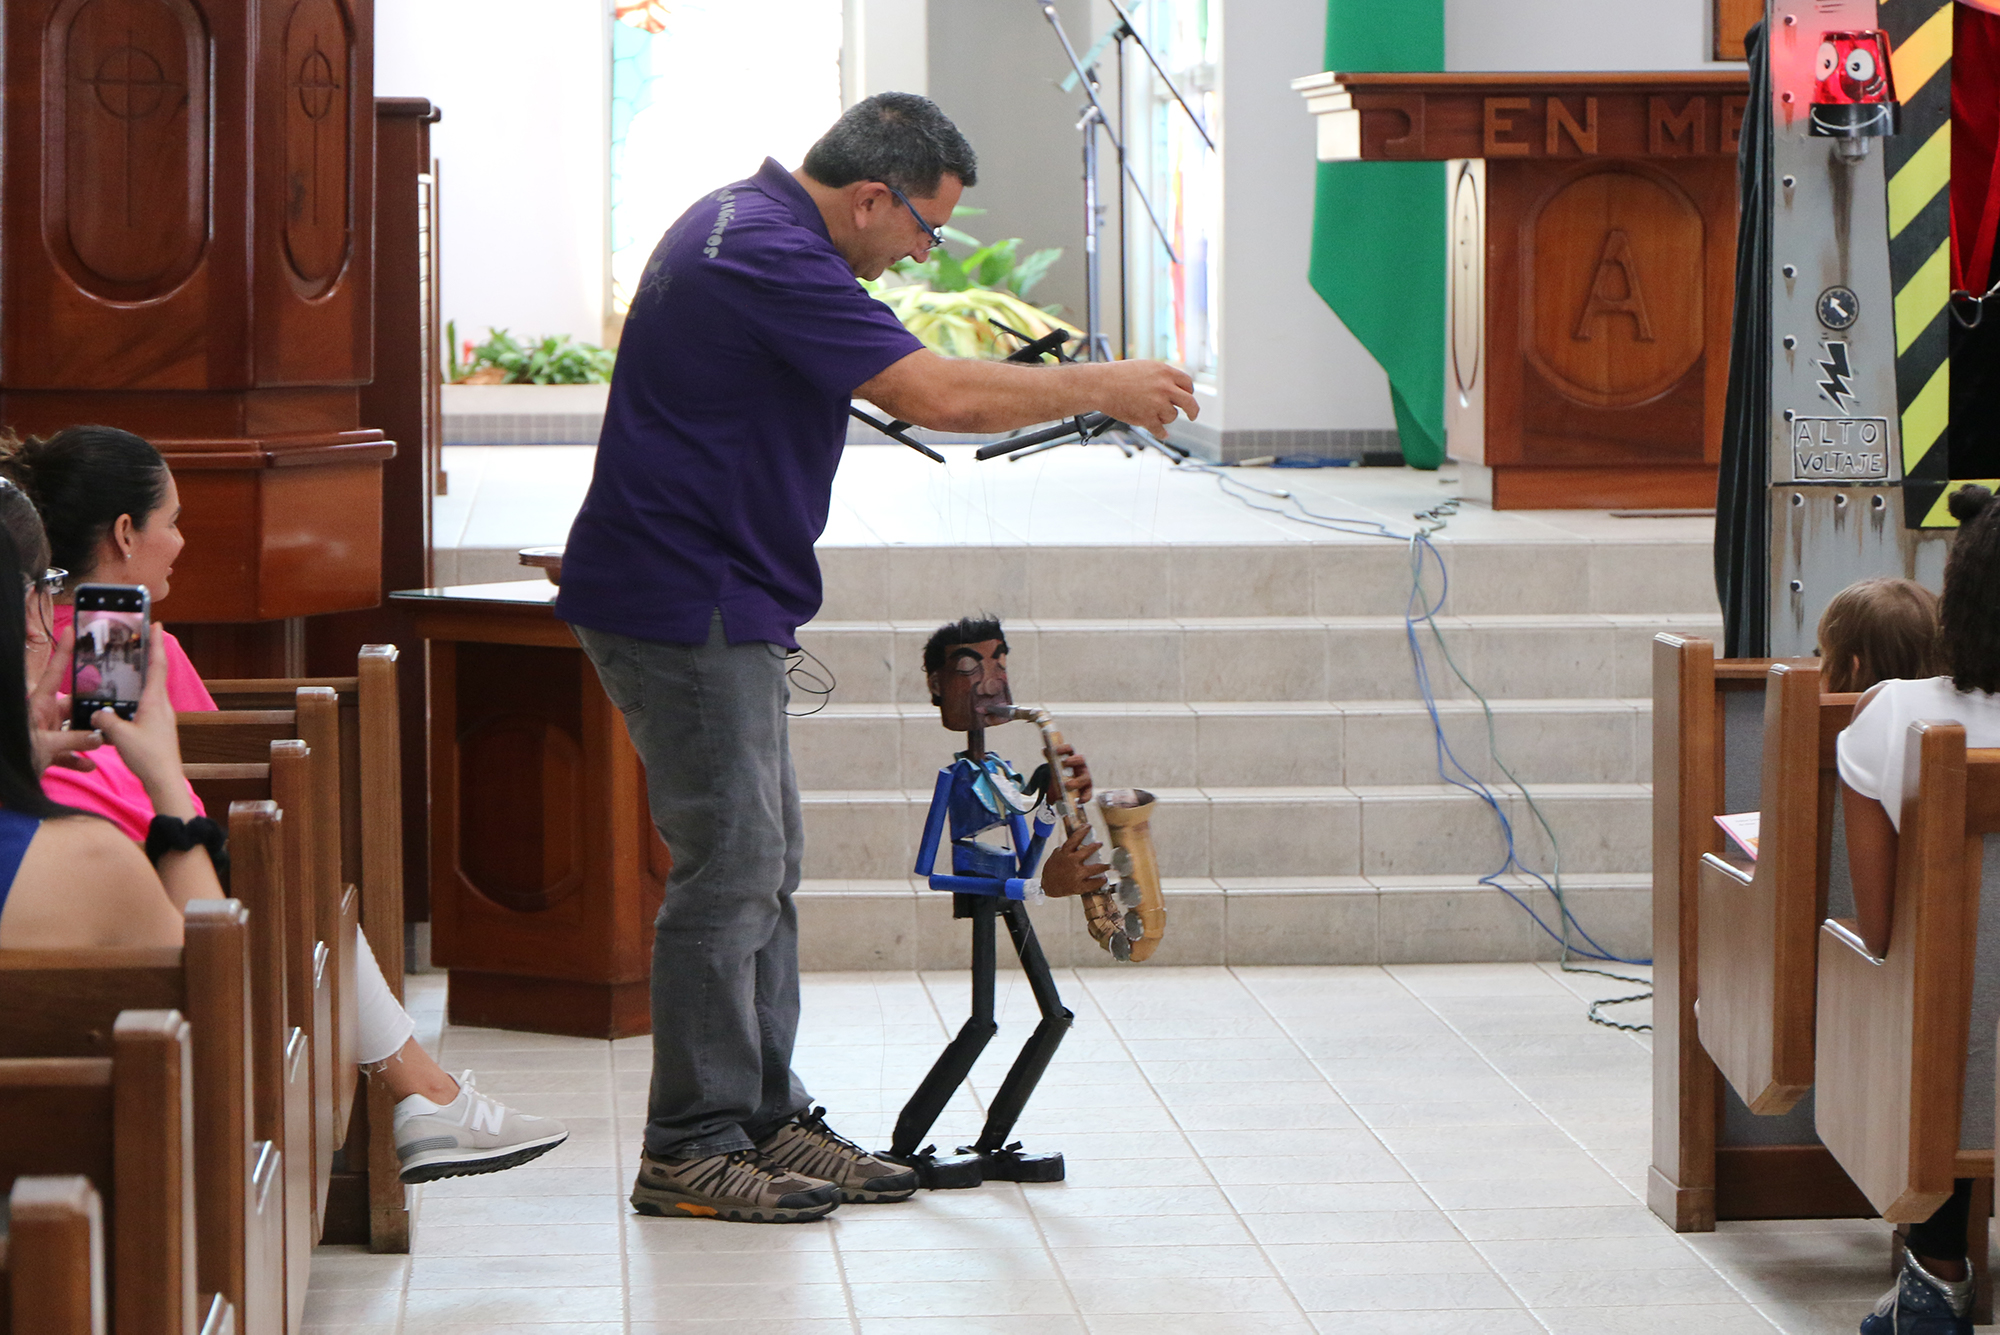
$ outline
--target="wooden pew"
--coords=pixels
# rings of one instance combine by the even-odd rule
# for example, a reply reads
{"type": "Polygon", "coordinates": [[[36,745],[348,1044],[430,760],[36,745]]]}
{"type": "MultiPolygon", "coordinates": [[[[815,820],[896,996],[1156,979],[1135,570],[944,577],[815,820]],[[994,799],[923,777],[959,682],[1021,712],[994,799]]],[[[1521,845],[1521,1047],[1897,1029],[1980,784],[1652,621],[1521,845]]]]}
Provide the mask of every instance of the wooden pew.
{"type": "Polygon", "coordinates": [[[0,1286],[6,1289],[0,1315],[0,1332],[34,1332],[38,1335],[104,1335],[108,1318],[101,1197],[86,1176],[18,1176],[10,1192],[8,1228],[0,1237],[0,1286]]]}
{"type": "Polygon", "coordinates": [[[269,796],[272,745],[293,739],[298,729],[295,708],[223,716],[204,712],[176,715],[184,766],[211,817],[228,820],[231,858],[230,893],[250,907],[255,946],[253,957],[254,1044],[258,1074],[254,1114],[257,1135],[280,1150],[286,1225],[283,1264],[286,1330],[297,1331],[302,1323],[312,1249],[319,1239],[314,1114],[323,1075],[330,1085],[331,1067],[320,1067],[306,1018],[318,1014],[313,981],[294,976],[295,934],[303,910],[293,901],[300,884],[287,879],[285,814],[269,796]],[[307,1004],[293,1009],[300,994],[307,1004]]]}
{"type": "MultiPolygon", "coordinates": [[[[360,650],[355,677],[211,680],[205,683],[220,707],[228,712],[293,709],[300,688],[323,687],[335,691],[339,701],[342,877],[360,888],[360,919],[389,987],[400,1000],[403,996],[404,952],[402,771],[397,648],[392,645],[367,645],[360,650]]],[[[367,1241],[374,1252],[401,1253],[410,1249],[407,1198],[390,1128],[394,1102],[380,1082],[368,1082],[359,1128],[351,1128],[343,1156],[349,1173],[342,1179],[365,1204],[366,1222],[340,1241],[367,1241]]]]}
{"type": "Polygon", "coordinates": [[[339,1143],[335,1132],[336,1084],[355,1080],[353,1068],[336,1069],[333,1032],[335,969],[341,958],[352,961],[352,952],[340,956],[321,935],[323,914],[316,897],[321,879],[314,865],[319,852],[315,836],[315,819],[328,819],[316,809],[321,790],[316,776],[313,752],[298,738],[269,742],[267,764],[187,764],[183,769],[209,809],[221,810],[236,800],[271,800],[285,816],[278,824],[282,854],[285,936],[283,954],[289,1024],[306,1034],[312,1072],[311,1163],[313,1239],[321,1234],[334,1152],[339,1143]]]}
{"type": "MultiPolygon", "coordinates": [[[[1699,993],[1702,927],[1700,879],[1704,856],[1722,852],[1724,836],[1713,818],[1724,812],[1729,750],[1724,718],[1756,711],[1765,699],[1772,660],[1715,660],[1711,641],[1664,633],[1654,639],[1653,748],[1654,1062],[1653,1150],[1646,1197],[1651,1210],[1679,1232],[1710,1231],[1719,1219],[1852,1217],[1873,1212],[1800,1114],[1796,1130],[1775,1122],[1776,1131],[1797,1136],[1797,1143],[1747,1143],[1725,1128],[1726,1086],[1701,1041],[1695,1006],[1699,993]]],[[[1743,806],[1756,799],[1738,794],[1743,806]]]]}
{"type": "Polygon", "coordinates": [[[284,1138],[286,1241],[285,1290],[288,1329],[296,1331],[303,1319],[312,1247],[322,1238],[332,1163],[335,1070],[332,1065],[332,954],[318,935],[319,911],[313,900],[313,877],[305,870],[313,854],[311,835],[314,795],[310,751],[300,740],[292,738],[266,743],[267,763],[185,764],[184,769],[210,811],[231,811],[232,892],[252,904],[253,921],[261,914],[276,940],[259,942],[266,968],[260,1005],[282,1008],[276,1024],[265,1023],[265,1062],[276,1061],[283,1074],[283,1106],[275,1106],[273,1094],[260,1111],[260,1134],[284,1138]],[[286,1036],[282,1050],[274,1051],[277,1033],[286,1036]]]}
{"type": "Polygon", "coordinates": [[[190,1026],[178,1011],[124,1011],[113,1024],[110,1057],[0,1058],[0,1164],[0,1185],[9,1189],[22,1175],[81,1174],[111,1203],[111,1329],[118,1335],[205,1335],[206,1322],[198,1321],[190,1026]]]}
{"type": "Polygon", "coordinates": [[[214,679],[204,683],[220,709],[229,712],[292,709],[301,688],[326,688],[335,692],[339,708],[342,812],[341,863],[343,877],[362,888],[364,927],[382,938],[374,944],[393,988],[401,977],[402,811],[388,799],[400,799],[401,786],[397,647],[371,644],[359,651],[356,675],[343,677],[214,679]],[[392,938],[398,967],[388,968],[392,938]],[[394,907],[393,923],[386,915],[394,907]]]}
{"type": "MultiPolygon", "coordinates": [[[[353,1070],[357,1021],[356,999],[351,985],[357,939],[353,926],[361,914],[357,889],[343,879],[340,850],[342,799],[338,760],[312,763],[314,819],[310,822],[310,876],[320,938],[333,954],[331,1062],[335,1072],[353,1070]]],[[[323,686],[297,689],[292,709],[182,713],[177,719],[184,763],[253,764],[268,760],[269,744],[296,737],[317,757],[339,757],[342,745],[337,693],[323,686]]],[[[333,1144],[344,1142],[352,1111],[356,1081],[346,1078],[334,1081],[333,1144]]]]}
{"type": "MultiPolygon", "coordinates": [[[[1817,1124],[1822,1139],[1879,1212],[1894,1223],[1926,1220],[1950,1194],[1956,1177],[1993,1177],[1993,1147],[1960,1148],[1960,1135],[1985,836],[2000,832],[2000,750],[1967,750],[1961,724],[1931,721],[1912,724],[1902,806],[1896,894],[1888,952],[1880,961],[1869,956],[1853,922],[1828,920],[1819,936],[1817,1124]]],[[[1975,1210],[1974,1228],[1983,1242],[1987,1222],[1975,1210]]]]}
{"type": "Polygon", "coordinates": [[[1813,1084],[1818,924],[1825,918],[1836,782],[1834,741],[1848,722],[1858,694],[1822,695],[1818,665],[1779,662],[1769,666],[1765,690],[1758,858],[1747,864],[1734,855],[1704,854],[1699,870],[1698,1027],[1702,1045],[1751,1112],[1769,1115],[1789,1111],[1813,1084]]]}
{"type": "MultiPolygon", "coordinates": [[[[87,1178],[76,1175],[17,1177],[8,1200],[8,1220],[0,1224],[0,1335],[31,1332],[35,1335],[105,1335],[110,1328],[110,1306],[106,1291],[101,1198],[87,1178]]],[[[198,1335],[238,1335],[235,1310],[226,1297],[216,1293],[209,1298],[198,1335]]]]}
{"type": "Polygon", "coordinates": [[[1717,1217],[1717,1071],[1699,1040],[1694,1004],[1698,995],[1699,869],[1702,856],[1720,850],[1721,833],[1712,820],[1722,809],[1724,755],[1721,746],[1720,693],[1761,677],[1768,664],[1717,664],[1710,640],[1662,633],[1654,639],[1653,757],[1654,1065],[1653,1155],[1648,1177],[1648,1205],[1679,1232],[1713,1230],[1717,1217]]]}
{"type": "Polygon", "coordinates": [[[232,862],[231,892],[250,909],[253,940],[252,971],[252,1043],[256,1075],[253,1114],[256,1136],[274,1149],[276,1171],[282,1182],[283,1233],[282,1272],[286,1331],[295,1332],[302,1326],[312,1250],[318,1235],[315,1218],[313,1110],[315,1094],[311,1041],[306,1031],[293,1023],[286,975],[288,899],[282,831],[283,814],[272,800],[232,802],[228,810],[232,862]]]}
{"type": "Polygon", "coordinates": [[[275,1335],[284,1329],[283,1284],[284,1213],[279,1153],[254,1135],[252,1108],[254,1091],[249,914],[237,900],[199,900],[188,906],[184,948],[155,950],[0,951],[0,1058],[107,1057],[116,1017],[127,1011],[173,1010],[185,1015],[192,1029],[194,1167],[199,1238],[197,1273],[201,1290],[228,1298],[246,1335],[275,1335]]]}

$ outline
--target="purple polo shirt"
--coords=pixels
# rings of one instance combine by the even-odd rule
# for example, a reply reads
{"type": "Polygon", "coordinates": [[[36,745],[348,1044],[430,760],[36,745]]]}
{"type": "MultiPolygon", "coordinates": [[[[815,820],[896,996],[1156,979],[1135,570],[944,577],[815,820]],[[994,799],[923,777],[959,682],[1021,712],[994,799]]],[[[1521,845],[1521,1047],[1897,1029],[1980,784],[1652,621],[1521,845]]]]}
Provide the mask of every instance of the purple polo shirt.
{"type": "Polygon", "coordinates": [[[817,613],[823,592],[813,544],[824,529],[853,390],[921,346],[885,305],[868,295],[833,245],[813,199],[780,164],[768,157],[755,175],[703,197],[669,228],[648,262],[624,326],[589,491],[569,534],[556,614],[571,624],[658,642],[705,643],[718,606],[729,643],[764,641],[795,648],[795,629],[817,613]]]}

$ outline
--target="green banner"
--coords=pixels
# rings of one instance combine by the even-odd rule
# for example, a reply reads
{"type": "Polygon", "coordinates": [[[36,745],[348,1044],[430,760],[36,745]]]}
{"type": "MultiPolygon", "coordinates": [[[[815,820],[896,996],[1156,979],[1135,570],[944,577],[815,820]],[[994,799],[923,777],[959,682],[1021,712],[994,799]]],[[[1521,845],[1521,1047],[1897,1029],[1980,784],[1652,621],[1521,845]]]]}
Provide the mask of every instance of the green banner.
{"type": "MultiPolygon", "coordinates": [[[[1444,458],[1443,404],[1447,206],[1443,163],[1319,163],[1309,281],[1387,374],[1405,462],[1419,468],[1436,469],[1444,458]]],[[[1325,48],[1327,70],[1358,72],[1433,71],[1443,68],[1443,0],[1329,0],[1325,48]]]]}

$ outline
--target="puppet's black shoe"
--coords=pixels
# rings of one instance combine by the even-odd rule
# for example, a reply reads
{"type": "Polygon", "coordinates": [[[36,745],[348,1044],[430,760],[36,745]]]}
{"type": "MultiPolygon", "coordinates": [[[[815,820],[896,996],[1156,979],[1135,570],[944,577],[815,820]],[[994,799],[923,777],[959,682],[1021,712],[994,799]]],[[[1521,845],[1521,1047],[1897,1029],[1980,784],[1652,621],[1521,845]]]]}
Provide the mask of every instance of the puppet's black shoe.
{"type": "MultiPolygon", "coordinates": [[[[1895,1288],[1883,1296],[1873,1312],[1860,1323],[1860,1335],[1973,1335],[1973,1326],[1967,1316],[1960,1314],[1945,1281],[1938,1280],[1922,1268],[1913,1257],[1906,1257],[1895,1288]]],[[[1948,1285],[1950,1289],[1962,1289],[1959,1300],[1967,1308],[1970,1304],[1970,1283],[1948,1285]]]]}
{"type": "Polygon", "coordinates": [[[960,1153],[976,1153],[980,1159],[985,1180],[1025,1183],[1059,1182],[1065,1180],[1066,1166],[1062,1152],[1031,1152],[1023,1150],[1021,1142],[1014,1142],[1002,1148],[981,1151],[973,1147],[960,1147],[960,1153]]]}
{"type": "Polygon", "coordinates": [[[758,1153],[770,1164],[804,1176],[832,1182],[839,1187],[843,1203],[886,1203],[907,1200],[919,1187],[918,1173],[909,1167],[881,1159],[831,1131],[824,1121],[825,1109],[817,1107],[796,1115],[757,1143],[758,1153]]]}
{"type": "Polygon", "coordinates": [[[912,1169],[916,1173],[920,1187],[927,1190],[960,1190],[981,1187],[985,1181],[983,1161],[979,1154],[971,1152],[952,1154],[937,1154],[935,1146],[926,1146],[923,1150],[907,1156],[899,1156],[890,1151],[881,1152],[877,1157],[887,1162],[912,1169]]]}

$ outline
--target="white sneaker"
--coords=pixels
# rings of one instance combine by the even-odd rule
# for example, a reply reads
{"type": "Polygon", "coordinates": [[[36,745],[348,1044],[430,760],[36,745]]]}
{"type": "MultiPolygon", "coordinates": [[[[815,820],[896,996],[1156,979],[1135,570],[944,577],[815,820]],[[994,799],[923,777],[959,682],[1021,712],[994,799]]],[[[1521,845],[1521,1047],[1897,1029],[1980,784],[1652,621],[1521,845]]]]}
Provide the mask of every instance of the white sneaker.
{"type": "Polygon", "coordinates": [[[395,1106],[393,1121],[402,1183],[419,1183],[448,1177],[489,1173],[522,1166],[566,1140],[567,1129],[560,1121],[519,1112],[475,1090],[473,1073],[469,1069],[458,1076],[459,1094],[443,1107],[420,1095],[409,1095],[395,1106]]]}

